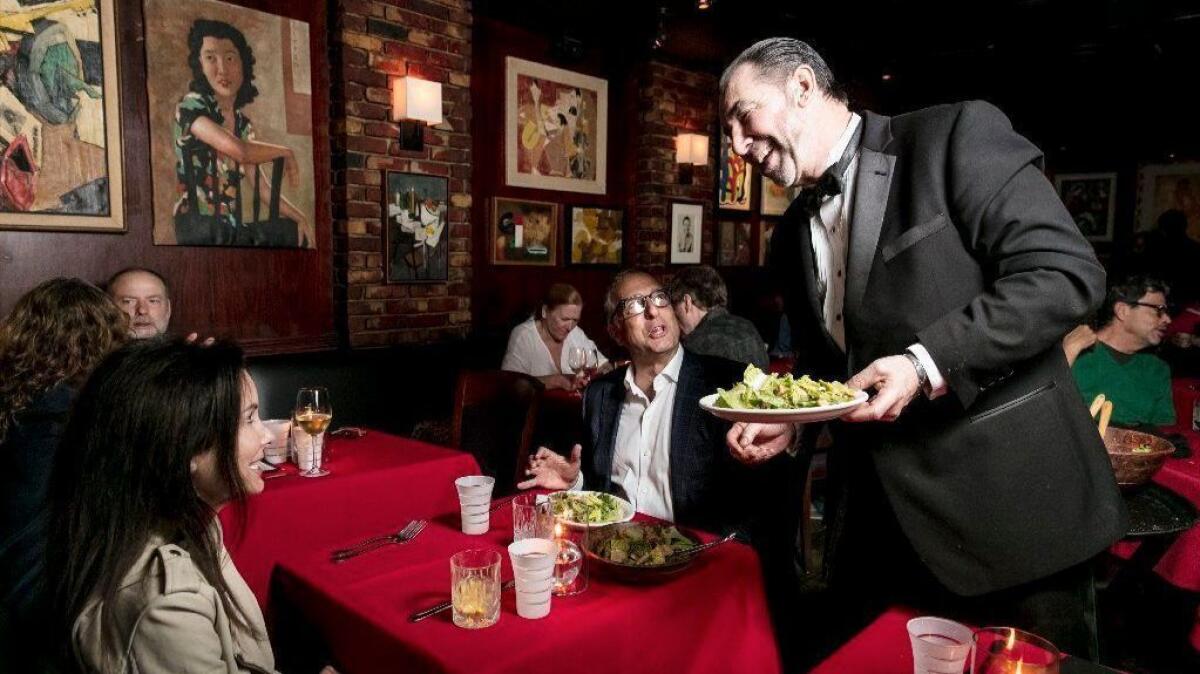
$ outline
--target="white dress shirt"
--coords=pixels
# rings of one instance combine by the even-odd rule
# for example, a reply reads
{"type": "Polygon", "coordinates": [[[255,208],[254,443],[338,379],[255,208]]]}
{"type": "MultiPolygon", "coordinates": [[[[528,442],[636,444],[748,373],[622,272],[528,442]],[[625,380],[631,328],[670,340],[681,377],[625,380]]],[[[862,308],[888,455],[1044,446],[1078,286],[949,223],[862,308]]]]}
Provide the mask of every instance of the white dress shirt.
{"type": "MultiPolygon", "coordinates": [[[[674,521],[670,480],[670,458],[672,415],[678,379],[685,351],[680,347],[666,366],[652,381],[653,401],[637,386],[631,365],[627,370],[624,380],[625,394],[620,410],[611,469],[612,482],[639,512],[668,521],[674,521]]],[[[571,488],[578,489],[583,485],[581,474],[571,488]]]]}
{"type": "MultiPolygon", "coordinates": [[[[857,150],[840,178],[843,186],[842,192],[825,200],[810,220],[810,229],[818,283],[824,290],[823,318],[826,329],[841,349],[845,352],[845,321],[843,316],[851,207],[853,199],[859,155],[857,150]]],[[[925,348],[918,343],[908,348],[918,359],[927,373],[930,399],[946,393],[947,386],[943,377],[925,348]]],[[[827,157],[822,172],[838,162],[862,120],[858,114],[851,113],[850,121],[827,157]]]]}
{"type": "Polygon", "coordinates": [[[590,353],[594,348],[599,356],[600,364],[608,363],[607,359],[598,349],[595,343],[577,326],[570,331],[564,341],[559,364],[555,363],[548,348],[538,332],[535,318],[531,317],[512,330],[501,366],[502,370],[520,372],[535,377],[540,377],[556,374],[572,375],[568,360],[571,347],[582,347],[590,353]]]}

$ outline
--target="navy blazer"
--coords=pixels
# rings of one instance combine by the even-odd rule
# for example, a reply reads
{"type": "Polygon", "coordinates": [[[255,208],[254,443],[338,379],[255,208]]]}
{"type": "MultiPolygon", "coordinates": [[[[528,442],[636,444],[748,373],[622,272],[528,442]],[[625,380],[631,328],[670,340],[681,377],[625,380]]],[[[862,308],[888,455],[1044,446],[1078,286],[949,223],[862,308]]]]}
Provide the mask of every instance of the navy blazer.
{"type": "MultiPolygon", "coordinates": [[[[715,531],[743,530],[748,514],[745,487],[750,471],[734,461],[726,447],[725,436],[731,424],[704,411],[699,405],[700,398],[716,391],[718,387],[728,389],[742,378],[745,365],[717,357],[698,355],[684,349],[671,419],[669,474],[673,511],[676,522],[715,531]]],[[[586,390],[584,405],[585,433],[581,468],[586,488],[611,493],[614,489],[611,475],[617,429],[625,393],[626,365],[592,381],[586,390]]]]}

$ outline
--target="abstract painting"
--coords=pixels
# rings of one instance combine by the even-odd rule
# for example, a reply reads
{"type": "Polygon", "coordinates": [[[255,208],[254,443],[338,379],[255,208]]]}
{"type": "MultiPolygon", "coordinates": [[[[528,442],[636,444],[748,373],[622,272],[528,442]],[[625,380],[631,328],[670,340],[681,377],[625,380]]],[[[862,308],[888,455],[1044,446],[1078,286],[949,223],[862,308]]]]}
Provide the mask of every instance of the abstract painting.
{"type": "Polygon", "coordinates": [[[718,205],[721,209],[747,211],[751,209],[751,183],[752,167],[742,158],[734,153],[728,136],[722,134],[721,151],[719,159],[718,194],[718,205]]]}
{"type": "Polygon", "coordinates": [[[448,279],[447,204],[448,184],[447,178],[429,175],[384,171],[384,235],[385,282],[390,283],[441,282],[448,279]]]}
{"type": "Polygon", "coordinates": [[[1087,173],[1085,174],[1062,174],[1055,176],[1055,185],[1064,204],[1081,231],[1088,240],[1105,242],[1113,240],[1115,210],[1116,173],[1087,173]]]}
{"type": "Polygon", "coordinates": [[[670,256],[669,260],[671,264],[699,264],[701,259],[703,220],[703,205],[698,203],[684,202],[672,202],[670,210],[671,220],[670,256]]]}
{"type": "Polygon", "coordinates": [[[624,212],[620,209],[572,206],[567,228],[568,242],[568,251],[567,263],[574,265],[619,265],[622,261],[624,230],[624,212]]]}
{"type": "Polygon", "coordinates": [[[760,212],[764,215],[783,215],[796,194],[794,189],[780,186],[768,177],[762,175],[761,182],[760,212]]]}
{"type": "Polygon", "coordinates": [[[1137,231],[1155,230],[1160,215],[1170,210],[1179,210],[1187,219],[1187,235],[1194,240],[1200,241],[1200,162],[1145,165],[1140,167],[1138,177],[1137,206],[1137,231]]]}
{"type": "Polygon", "coordinates": [[[0,228],[49,230],[124,231],[125,227],[114,0],[0,0],[0,133],[0,228]]]}
{"type": "Polygon", "coordinates": [[[598,194],[606,193],[607,109],[608,105],[607,82],[601,79],[512,57],[506,57],[505,173],[507,185],[598,194]]]}
{"type": "Polygon", "coordinates": [[[530,265],[555,266],[557,262],[557,232],[559,220],[559,204],[501,197],[493,197],[490,228],[491,262],[498,265],[530,265]]]}
{"type": "Polygon", "coordinates": [[[743,221],[719,221],[718,226],[718,237],[717,266],[749,266],[751,262],[751,223],[743,221]]]}
{"type": "Polygon", "coordinates": [[[154,210],[154,243],[161,245],[231,246],[316,248],[312,103],[308,23],[212,0],[143,0],[147,58],[151,172],[154,210]]]}

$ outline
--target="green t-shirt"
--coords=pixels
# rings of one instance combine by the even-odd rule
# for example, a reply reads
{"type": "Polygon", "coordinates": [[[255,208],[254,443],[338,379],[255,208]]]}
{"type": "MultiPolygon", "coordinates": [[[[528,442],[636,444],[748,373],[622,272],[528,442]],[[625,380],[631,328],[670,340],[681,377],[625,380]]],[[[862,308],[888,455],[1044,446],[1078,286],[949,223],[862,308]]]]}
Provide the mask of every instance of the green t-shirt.
{"type": "Polygon", "coordinates": [[[1119,426],[1144,424],[1158,426],[1171,425],[1176,421],[1169,367],[1166,362],[1154,355],[1140,352],[1126,358],[1123,354],[1115,354],[1106,344],[1098,343],[1093,347],[1082,352],[1073,364],[1072,371],[1085,403],[1089,404],[1100,392],[1113,402],[1112,423],[1119,426]]]}

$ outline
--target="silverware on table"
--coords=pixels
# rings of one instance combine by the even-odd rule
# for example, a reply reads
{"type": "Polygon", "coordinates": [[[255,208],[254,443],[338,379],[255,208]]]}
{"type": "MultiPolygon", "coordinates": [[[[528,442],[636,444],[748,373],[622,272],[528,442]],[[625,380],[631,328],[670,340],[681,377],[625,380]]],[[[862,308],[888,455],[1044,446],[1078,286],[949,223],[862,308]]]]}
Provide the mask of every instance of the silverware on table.
{"type": "MultiPolygon", "coordinates": [[[[452,606],[452,601],[446,601],[413,613],[409,617],[410,622],[418,622],[432,616],[450,609],[452,606]]],[[[515,580],[511,580],[504,582],[501,586],[501,592],[506,591],[515,587],[515,580]]]]}
{"type": "Polygon", "coordinates": [[[411,541],[426,527],[428,521],[421,519],[411,521],[403,528],[396,533],[373,537],[365,540],[354,546],[334,551],[331,555],[331,561],[339,563],[369,551],[374,550],[392,544],[402,544],[411,541]]]}
{"type": "Polygon", "coordinates": [[[680,550],[672,552],[668,557],[677,556],[687,556],[694,555],[707,550],[731,541],[736,538],[736,533],[731,533],[723,538],[685,550],[680,550]]]}

